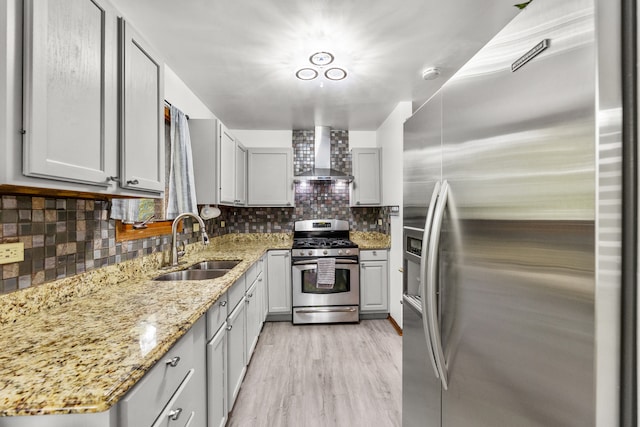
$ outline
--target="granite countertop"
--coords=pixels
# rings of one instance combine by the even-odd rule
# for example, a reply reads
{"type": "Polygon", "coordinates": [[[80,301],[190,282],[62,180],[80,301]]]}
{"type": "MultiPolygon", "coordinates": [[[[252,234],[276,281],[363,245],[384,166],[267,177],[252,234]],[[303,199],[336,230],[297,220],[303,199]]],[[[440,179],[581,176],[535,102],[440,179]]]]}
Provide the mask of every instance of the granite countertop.
{"type": "Polygon", "coordinates": [[[133,386],[242,274],[269,249],[290,249],[292,236],[286,234],[244,234],[214,238],[209,246],[194,244],[181,260],[181,267],[160,271],[163,253],[156,254],[36,287],[1,296],[2,316],[0,323],[0,416],[101,412],[108,410],[133,386]],[[223,277],[202,281],[151,281],[153,277],[168,271],[183,269],[200,261],[210,259],[241,259],[240,263],[223,277]]]}
{"type": "MultiPolygon", "coordinates": [[[[158,253],[12,293],[0,296],[0,416],[102,412],[109,409],[130,389],[247,269],[269,249],[291,249],[291,234],[234,234],[213,238],[207,247],[199,243],[190,245],[179,266],[169,269],[161,269],[167,254],[158,253]],[[153,281],[152,278],[169,271],[181,270],[200,261],[214,259],[243,260],[223,277],[201,281],[153,281]]],[[[390,236],[379,233],[351,232],[351,238],[363,249],[382,249],[390,246],[390,236]]]]}

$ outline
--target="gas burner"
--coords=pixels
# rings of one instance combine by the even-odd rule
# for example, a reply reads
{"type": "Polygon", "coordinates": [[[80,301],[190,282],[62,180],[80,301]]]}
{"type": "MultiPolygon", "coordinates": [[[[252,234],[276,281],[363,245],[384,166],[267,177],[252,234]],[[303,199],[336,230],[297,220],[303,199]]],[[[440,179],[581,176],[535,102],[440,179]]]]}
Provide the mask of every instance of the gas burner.
{"type": "Polygon", "coordinates": [[[293,249],[314,249],[337,248],[354,248],[358,245],[348,239],[338,238],[327,238],[316,237],[312,238],[294,238],[293,249]]]}

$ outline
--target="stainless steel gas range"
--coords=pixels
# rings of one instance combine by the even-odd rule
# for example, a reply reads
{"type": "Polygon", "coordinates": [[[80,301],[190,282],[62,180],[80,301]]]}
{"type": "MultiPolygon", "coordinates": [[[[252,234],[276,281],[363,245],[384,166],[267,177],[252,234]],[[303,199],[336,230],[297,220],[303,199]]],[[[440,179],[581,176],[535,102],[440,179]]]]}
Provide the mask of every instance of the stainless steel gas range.
{"type": "Polygon", "coordinates": [[[359,250],[357,245],[349,240],[349,221],[330,219],[297,221],[294,225],[294,242],[292,248],[292,284],[293,324],[316,323],[359,322],[360,287],[359,274],[359,250]]]}

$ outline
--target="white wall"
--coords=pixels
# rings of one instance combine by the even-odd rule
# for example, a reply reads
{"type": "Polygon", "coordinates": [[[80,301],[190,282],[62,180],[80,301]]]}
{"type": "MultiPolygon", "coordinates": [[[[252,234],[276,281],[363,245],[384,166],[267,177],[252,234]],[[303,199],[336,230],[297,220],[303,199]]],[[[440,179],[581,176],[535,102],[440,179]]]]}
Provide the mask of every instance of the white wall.
{"type": "Polygon", "coordinates": [[[165,76],[164,95],[166,100],[179,109],[191,118],[204,119],[210,119],[216,117],[185,83],[176,74],[170,67],[165,64],[165,76]]]}
{"type": "Polygon", "coordinates": [[[231,129],[230,131],[241,143],[247,147],[260,147],[264,148],[275,147],[292,147],[292,130],[247,130],[231,129]]]}
{"type": "Polygon", "coordinates": [[[376,131],[349,131],[349,148],[365,148],[376,147],[376,131]]]}
{"type": "Polygon", "coordinates": [[[403,265],[402,252],[402,210],[403,202],[402,198],[403,190],[403,123],[412,113],[412,102],[406,102],[400,102],[376,132],[376,145],[382,148],[383,190],[383,206],[396,205],[400,207],[400,212],[398,216],[391,216],[391,247],[389,261],[390,298],[390,316],[402,327],[402,306],[400,302],[402,298],[402,274],[399,270],[403,265]]]}

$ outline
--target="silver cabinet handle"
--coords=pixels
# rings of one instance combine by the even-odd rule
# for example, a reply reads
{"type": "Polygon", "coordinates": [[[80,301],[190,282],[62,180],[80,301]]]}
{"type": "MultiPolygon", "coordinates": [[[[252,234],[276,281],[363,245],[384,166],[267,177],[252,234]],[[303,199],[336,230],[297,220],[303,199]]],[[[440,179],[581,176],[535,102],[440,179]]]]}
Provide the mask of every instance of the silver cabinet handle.
{"type": "Polygon", "coordinates": [[[166,365],[168,365],[172,367],[176,367],[178,364],[180,360],[180,357],[177,356],[165,361],[166,365]]]}
{"type": "Polygon", "coordinates": [[[439,372],[435,358],[435,353],[432,344],[429,322],[426,283],[427,258],[426,257],[428,249],[434,212],[440,190],[441,183],[437,181],[434,187],[427,212],[423,235],[421,251],[419,280],[420,284],[421,302],[423,330],[428,350],[429,358],[431,362],[436,378],[440,378],[439,372]]]}
{"type": "Polygon", "coordinates": [[[183,410],[182,408],[177,408],[179,409],[171,410],[168,414],[168,418],[174,421],[178,420],[183,410]]]}
{"type": "Polygon", "coordinates": [[[115,176],[109,176],[108,178],[107,176],[107,181],[110,182],[119,182],[119,177],[115,176]]]}
{"type": "Polygon", "coordinates": [[[434,213],[433,222],[429,244],[427,263],[427,295],[429,310],[428,314],[429,318],[430,333],[438,370],[443,387],[446,391],[448,387],[447,373],[440,332],[440,328],[437,310],[437,299],[436,288],[438,264],[438,252],[442,225],[448,197],[449,185],[445,179],[442,185],[434,213]]]}
{"type": "Polygon", "coordinates": [[[254,297],[253,296],[253,293],[246,295],[250,298],[254,297]]]}
{"type": "Polygon", "coordinates": [[[373,256],[377,256],[377,251],[374,251],[372,252],[373,256]]]}
{"type": "Polygon", "coordinates": [[[224,300],[220,302],[220,306],[225,307],[227,305],[227,301],[224,301],[224,300]]]}
{"type": "Polygon", "coordinates": [[[232,326],[234,325],[228,325],[226,329],[229,331],[233,330],[232,329],[232,326]]]}
{"type": "Polygon", "coordinates": [[[127,184],[132,185],[138,185],[139,183],[140,182],[136,179],[132,179],[134,180],[129,180],[128,179],[127,184]]]}

